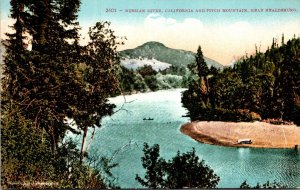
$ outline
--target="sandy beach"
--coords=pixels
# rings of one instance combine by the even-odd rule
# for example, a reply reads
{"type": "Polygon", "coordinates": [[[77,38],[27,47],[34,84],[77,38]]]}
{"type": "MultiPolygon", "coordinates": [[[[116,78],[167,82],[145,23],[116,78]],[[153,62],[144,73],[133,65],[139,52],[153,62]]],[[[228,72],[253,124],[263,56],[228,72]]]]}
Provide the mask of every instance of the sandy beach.
{"type": "Polygon", "coordinates": [[[263,122],[225,122],[213,121],[209,122],[205,121],[195,122],[188,123],[182,126],[180,130],[181,132],[202,143],[212,144],[217,145],[226,146],[245,147],[268,148],[295,148],[295,144],[300,148],[300,128],[295,125],[275,125],[263,122]],[[240,139],[252,139],[252,144],[239,144],[236,142],[240,139]]]}

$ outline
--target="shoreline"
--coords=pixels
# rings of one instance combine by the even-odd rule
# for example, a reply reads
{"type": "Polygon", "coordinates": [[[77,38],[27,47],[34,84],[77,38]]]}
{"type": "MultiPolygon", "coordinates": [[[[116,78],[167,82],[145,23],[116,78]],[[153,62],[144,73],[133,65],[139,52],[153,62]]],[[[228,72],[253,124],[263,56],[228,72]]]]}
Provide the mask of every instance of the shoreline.
{"type": "Polygon", "coordinates": [[[207,121],[199,121],[197,122],[193,122],[187,123],[181,126],[180,130],[183,134],[187,135],[197,141],[202,143],[221,146],[238,147],[265,148],[287,148],[291,149],[298,145],[298,150],[300,146],[300,128],[295,125],[276,125],[263,122],[235,122],[207,121]],[[253,144],[239,144],[236,142],[240,139],[244,139],[247,138],[251,139],[253,144]]]}

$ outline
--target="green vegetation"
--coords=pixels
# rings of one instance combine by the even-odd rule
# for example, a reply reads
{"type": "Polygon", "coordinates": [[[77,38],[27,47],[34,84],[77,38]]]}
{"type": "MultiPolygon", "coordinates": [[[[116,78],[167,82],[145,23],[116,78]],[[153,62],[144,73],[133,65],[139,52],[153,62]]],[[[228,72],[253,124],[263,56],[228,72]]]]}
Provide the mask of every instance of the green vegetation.
{"type": "MultiPolygon", "coordinates": [[[[158,144],[156,144],[151,147],[146,143],[144,143],[144,147],[143,149],[144,155],[141,159],[143,167],[146,169],[144,179],[137,174],[135,179],[142,185],[145,187],[153,189],[164,188],[168,189],[199,188],[216,188],[220,180],[220,177],[216,175],[212,169],[205,164],[204,160],[200,160],[196,153],[194,148],[190,151],[182,154],[178,151],[175,157],[174,157],[167,162],[164,158],[160,157],[160,148],[158,144]]],[[[282,184],[275,181],[271,183],[268,181],[262,185],[258,183],[256,186],[250,186],[245,180],[238,188],[245,189],[256,189],[265,188],[269,189],[280,188],[286,188],[282,184]]]]}
{"type": "Polygon", "coordinates": [[[300,56],[300,39],[295,38],[290,40],[285,44],[282,39],[281,47],[273,40],[272,46],[264,53],[257,51],[254,55],[242,57],[233,67],[228,67],[221,71],[214,68],[208,69],[204,63],[201,48],[199,47],[196,57],[196,61],[188,67],[194,73],[195,77],[189,84],[188,90],[183,93],[182,100],[183,105],[188,109],[192,120],[211,120],[234,121],[250,121],[271,118],[275,118],[279,120],[291,121],[299,125],[300,123],[299,117],[300,111],[300,64],[299,60],[300,56]]]}
{"type": "MultiPolygon", "coordinates": [[[[178,88],[186,88],[191,80],[192,74],[187,68],[188,64],[192,62],[196,53],[182,50],[178,50],[169,48],[162,44],[158,42],[148,42],[134,49],[130,49],[122,51],[119,54],[122,59],[128,58],[129,59],[133,59],[136,61],[133,63],[123,63],[121,67],[121,71],[119,73],[121,82],[120,86],[123,91],[127,93],[138,92],[153,91],[165,89],[178,88]],[[145,65],[141,64],[146,60],[150,60],[154,59],[159,62],[163,62],[163,64],[169,64],[169,67],[165,68],[159,66],[160,63],[155,63],[155,61],[148,61],[148,64],[154,64],[152,65],[145,65]],[[138,67],[135,69],[131,68],[133,67],[138,67]],[[156,70],[153,69],[157,66],[156,70]],[[129,80],[131,83],[128,84],[129,80]]],[[[221,69],[224,67],[215,61],[208,58],[203,59],[208,63],[209,67],[221,69]]]]}
{"type": "Polygon", "coordinates": [[[144,155],[142,158],[142,162],[143,166],[146,170],[146,173],[144,179],[137,175],[136,180],[142,185],[149,188],[170,188],[174,189],[191,188],[215,188],[218,183],[220,179],[204,162],[202,159],[201,162],[196,154],[194,148],[192,151],[182,154],[178,151],[175,157],[168,161],[160,157],[159,149],[159,145],[156,144],[152,147],[145,143],[143,151],[144,151],[144,155]]]}
{"type": "Polygon", "coordinates": [[[72,140],[67,139],[59,143],[55,154],[51,154],[51,143],[44,129],[34,127],[30,120],[26,120],[20,113],[16,112],[8,118],[7,114],[3,116],[4,120],[2,124],[1,135],[2,144],[1,153],[2,164],[1,171],[2,176],[1,181],[2,188],[43,188],[47,187],[56,188],[107,188],[109,183],[109,178],[105,179],[104,175],[102,176],[98,170],[93,169],[90,165],[80,164],[80,151],[72,140]],[[7,119],[11,119],[11,121],[7,121],[7,119]]]}
{"type": "Polygon", "coordinates": [[[100,127],[99,121],[105,116],[113,114],[114,105],[108,103],[107,98],[116,92],[118,88],[118,81],[116,75],[116,69],[119,65],[119,59],[115,48],[120,44],[109,28],[109,22],[99,22],[89,30],[88,34],[90,39],[86,46],[79,45],[78,41],[79,37],[78,33],[79,27],[77,20],[77,15],[80,4],[80,0],[54,1],[21,1],[11,0],[11,16],[15,21],[13,34],[7,34],[8,39],[3,42],[6,49],[3,72],[4,76],[1,80],[2,89],[1,100],[1,131],[2,139],[1,160],[3,164],[1,168],[1,182],[4,188],[16,187],[20,188],[25,187],[30,188],[37,184],[53,182],[52,186],[60,188],[106,188],[105,173],[101,173],[83,162],[84,158],[88,159],[84,149],[88,127],[100,127]],[[83,135],[80,151],[75,146],[74,142],[64,139],[67,131],[83,135]],[[66,121],[67,118],[74,121],[76,128],[72,128],[66,121]],[[28,36],[33,39],[27,41],[28,36]]]}
{"type": "Polygon", "coordinates": [[[241,184],[240,188],[243,189],[276,189],[274,188],[279,189],[287,188],[285,187],[281,184],[275,181],[271,183],[268,181],[265,183],[261,185],[258,182],[256,186],[251,186],[245,181],[241,184]]]}
{"type": "MultiPolygon", "coordinates": [[[[195,53],[189,51],[173,49],[167,47],[163,44],[158,42],[148,42],[134,49],[130,49],[126,50],[120,52],[120,56],[123,57],[134,58],[138,59],[142,57],[142,58],[146,58],[150,59],[154,58],[159,61],[171,64],[171,65],[176,66],[182,68],[186,68],[188,64],[189,64],[194,61],[194,59],[195,53]]],[[[213,66],[218,68],[222,68],[223,66],[217,62],[213,60],[208,58],[204,58],[207,63],[209,66],[213,66]]]]}
{"type": "Polygon", "coordinates": [[[134,71],[134,70],[125,68],[127,67],[121,66],[120,69],[118,76],[120,83],[120,88],[118,93],[116,94],[127,93],[144,92],[151,91],[155,91],[164,89],[179,88],[186,87],[187,82],[184,81],[184,77],[180,76],[176,74],[162,74],[162,72],[158,72],[153,69],[151,65],[146,65],[142,67],[141,67],[134,71]]]}

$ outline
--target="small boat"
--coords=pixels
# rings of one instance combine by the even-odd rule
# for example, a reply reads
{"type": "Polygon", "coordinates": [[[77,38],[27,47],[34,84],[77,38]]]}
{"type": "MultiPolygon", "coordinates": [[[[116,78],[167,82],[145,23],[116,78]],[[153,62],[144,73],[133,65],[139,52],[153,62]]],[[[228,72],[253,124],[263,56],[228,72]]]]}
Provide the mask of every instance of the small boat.
{"type": "Polygon", "coordinates": [[[147,118],[143,118],[143,120],[154,120],[154,118],[149,118],[151,117],[147,118]]]}
{"type": "Polygon", "coordinates": [[[252,140],[250,139],[240,139],[236,142],[239,144],[252,144],[252,140]]]}

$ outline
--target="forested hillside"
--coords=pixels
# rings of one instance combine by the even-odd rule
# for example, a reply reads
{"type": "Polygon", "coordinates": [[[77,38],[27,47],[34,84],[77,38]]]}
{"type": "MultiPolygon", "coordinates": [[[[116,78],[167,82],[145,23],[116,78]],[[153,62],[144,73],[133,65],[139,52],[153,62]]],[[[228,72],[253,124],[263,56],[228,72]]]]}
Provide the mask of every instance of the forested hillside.
{"type": "Polygon", "coordinates": [[[188,109],[192,120],[219,120],[248,121],[274,118],[277,120],[292,121],[299,125],[300,121],[299,117],[300,111],[300,39],[294,38],[284,43],[284,36],[282,36],[281,44],[278,44],[277,40],[273,39],[273,42],[266,52],[259,52],[256,48],[256,54],[248,56],[247,55],[240,59],[233,67],[229,67],[219,72],[213,72],[208,69],[202,57],[202,51],[198,52],[196,59],[196,66],[199,72],[194,72],[198,77],[189,84],[189,89],[183,93],[182,101],[184,106],[188,109]]]}
{"type": "MultiPolygon", "coordinates": [[[[195,54],[194,52],[182,50],[174,49],[167,47],[163,44],[159,42],[158,42],[150,41],[152,42],[147,42],[136,48],[132,49],[125,50],[120,52],[121,57],[134,59],[145,58],[151,59],[153,58],[159,61],[171,64],[171,65],[179,67],[185,67],[192,62],[193,62],[195,54]]],[[[224,66],[219,63],[209,58],[205,57],[204,58],[209,67],[213,66],[217,68],[221,68],[224,66]]]]}
{"type": "MultiPolygon", "coordinates": [[[[120,74],[120,86],[123,91],[127,93],[137,92],[154,91],[163,89],[178,88],[186,88],[192,76],[191,72],[188,69],[188,65],[194,61],[195,53],[188,51],[169,48],[163,44],[158,42],[147,42],[136,48],[124,50],[119,53],[121,66],[119,74],[120,74]]],[[[209,58],[204,57],[209,67],[214,67],[219,69],[223,69],[223,65],[209,58]]]]}

